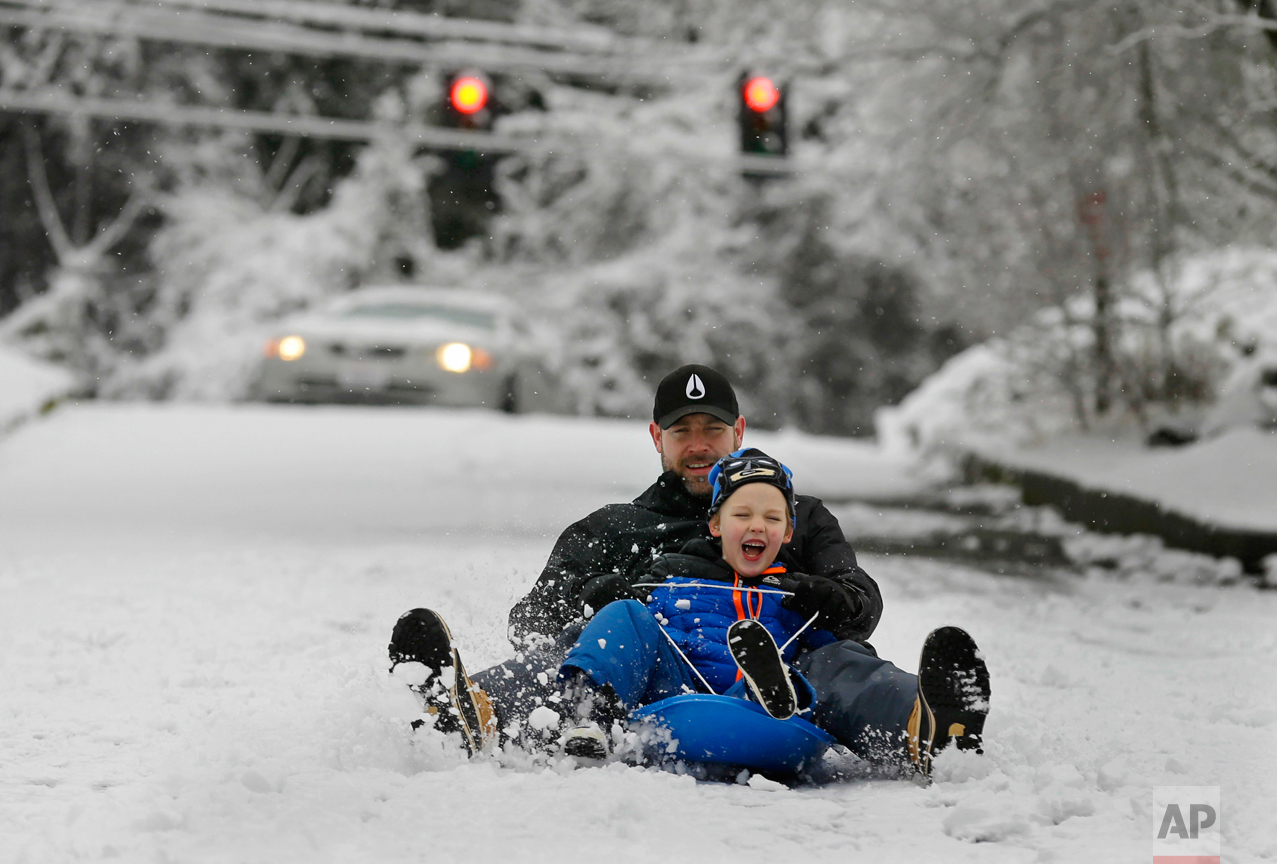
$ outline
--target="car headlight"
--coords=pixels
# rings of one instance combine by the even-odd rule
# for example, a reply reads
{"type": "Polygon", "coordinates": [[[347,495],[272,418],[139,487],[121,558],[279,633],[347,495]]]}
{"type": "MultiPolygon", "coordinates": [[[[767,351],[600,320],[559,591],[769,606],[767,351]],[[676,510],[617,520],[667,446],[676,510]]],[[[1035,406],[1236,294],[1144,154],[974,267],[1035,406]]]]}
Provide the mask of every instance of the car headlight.
{"type": "Polygon", "coordinates": [[[471,368],[473,356],[472,348],[464,343],[455,342],[440,346],[436,352],[436,359],[439,366],[444,370],[456,373],[464,373],[471,368]]]}
{"type": "Polygon", "coordinates": [[[305,342],[302,337],[295,335],[290,335],[279,340],[278,355],[281,360],[288,361],[294,361],[300,358],[304,355],[306,348],[305,342]]]}
{"type": "Polygon", "coordinates": [[[295,361],[304,355],[306,348],[304,339],[296,335],[290,335],[277,339],[272,339],[267,342],[264,351],[266,357],[280,359],[286,361],[295,361]]]}

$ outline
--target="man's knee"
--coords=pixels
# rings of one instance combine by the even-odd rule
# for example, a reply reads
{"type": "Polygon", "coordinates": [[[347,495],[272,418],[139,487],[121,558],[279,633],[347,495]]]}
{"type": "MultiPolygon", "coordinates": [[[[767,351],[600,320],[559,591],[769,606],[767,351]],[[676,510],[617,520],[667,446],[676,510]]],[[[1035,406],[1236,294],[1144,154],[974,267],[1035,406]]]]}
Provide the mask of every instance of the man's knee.
{"type": "Polygon", "coordinates": [[[880,658],[872,648],[851,640],[845,640],[803,653],[794,665],[819,688],[819,681],[850,678],[857,680],[866,680],[878,672],[906,674],[889,662],[880,658]]]}

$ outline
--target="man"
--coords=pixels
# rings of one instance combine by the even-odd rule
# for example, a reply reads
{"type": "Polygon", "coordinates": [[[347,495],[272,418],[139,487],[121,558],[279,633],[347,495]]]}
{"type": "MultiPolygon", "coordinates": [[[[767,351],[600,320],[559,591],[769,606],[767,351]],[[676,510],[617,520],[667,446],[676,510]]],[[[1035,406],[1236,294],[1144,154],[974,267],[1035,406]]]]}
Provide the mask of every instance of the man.
{"type": "MultiPolygon", "coordinates": [[[[557,669],[591,614],[613,601],[646,597],[643,583],[655,558],[676,552],[693,539],[708,539],[709,471],[718,460],[741,447],[746,425],[730,382],[718,372],[704,365],[685,365],[666,376],[658,385],[649,432],[664,469],[654,484],[630,504],[607,505],[569,527],[559,538],[538,581],[509,614],[511,639],[522,652],[515,658],[467,679],[444,623],[429,609],[406,612],[396,625],[389,648],[392,664],[425,699],[443,731],[459,731],[472,752],[483,747],[494,725],[510,738],[529,738],[529,719],[538,708],[555,704],[557,669]],[[440,674],[449,664],[456,673],[440,674]]],[[[936,731],[918,691],[917,678],[878,658],[868,641],[882,613],[881,593],[873,579],[861,569],[834,516],[815,497],[797,495],[793,539],[782,548],[778,561],[793,575],[795,606],[819,613],[822,628],[838,631],[841,641],[801,655],[794,665],[821,693],[816,713],[829,713],[823,725],[865,759],[890,759],[905,751],[895,731],[908,724],[912,738],[930,740],[936,731]]],[[[914,746],[908,755],[921,770],[929,771],[929,755],[914,746]]]]}
{"type": "MultiPolygon", "coordinates": [[[[741,447],[746,425],[731,385],[723,375],[704,365],[685,365],[666,376],[658,386],[649,431],[664,472],[651,487],[631,503],[606,506],[569,527],[558,540],[537,583],[510,613],[511,636],[518,645],[558,638],[569,627],[584,620],[586,605],[596,611],[612,600],[635,598],[632,585],[660,554],[677,551],[690,540],[709,537],[706,522],[711,490],[707,477],[716,461],[741,447]]],[[[877,625],[883,607],[878,586],[860,567],[836,520],[816,497],[798,495],[797,525],[792,541],[783,549],[780,560],[792,571],[829,579],[829,595],[844,603],[843,612],[854,620],[856,639],[866,640],[877,625]]]]}

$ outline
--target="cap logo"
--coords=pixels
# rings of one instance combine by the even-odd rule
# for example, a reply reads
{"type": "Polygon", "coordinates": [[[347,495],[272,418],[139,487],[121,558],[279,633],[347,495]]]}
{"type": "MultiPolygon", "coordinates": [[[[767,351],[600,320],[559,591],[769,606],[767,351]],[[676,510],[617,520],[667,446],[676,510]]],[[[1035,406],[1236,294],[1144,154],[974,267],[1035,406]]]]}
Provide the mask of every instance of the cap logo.
{"type": "Polygon", "coordinates": [[[758,467],[750,467],[729,477],[730,482],[735,482],[745,478],[759,476],[776,476],[777,472],[773,469],[758,467]]]}
{"type": "Polygon", "coordinates": [[[705,388],[699,376],[693,373],[689,378],[687,383],[685,392],[689,399],[698,400],[705,396],[705,388]]]}

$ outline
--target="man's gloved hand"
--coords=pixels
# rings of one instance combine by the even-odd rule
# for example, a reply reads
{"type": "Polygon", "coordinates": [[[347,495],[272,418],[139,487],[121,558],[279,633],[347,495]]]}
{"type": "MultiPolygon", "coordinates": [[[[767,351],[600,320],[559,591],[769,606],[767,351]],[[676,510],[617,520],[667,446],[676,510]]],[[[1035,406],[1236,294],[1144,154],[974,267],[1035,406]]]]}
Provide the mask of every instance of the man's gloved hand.
{"type": "Polygon", "coordinates": [[[608,573],[592,577],[583,584],[579,597],[585,607],[589,607],[587,614],[591,616],[611,602],[630,599],[640,599],[636,589],[632,588],[627,578],[620,573],[608,573]]]}
{"type": "Polygon", "coordinates": [[[781,588],[793,594],[782,601],[782,606],[801,615],[807,620],[819,613],[812,627],[829,631],[840,639],[854,638],[858,633],[854,625],[864,607],[854,591],[827,577],[797,573],[792,573],[782,578],[781,588]]]}

